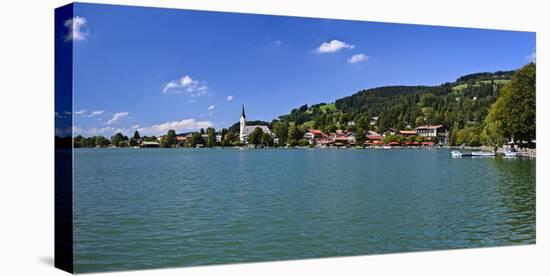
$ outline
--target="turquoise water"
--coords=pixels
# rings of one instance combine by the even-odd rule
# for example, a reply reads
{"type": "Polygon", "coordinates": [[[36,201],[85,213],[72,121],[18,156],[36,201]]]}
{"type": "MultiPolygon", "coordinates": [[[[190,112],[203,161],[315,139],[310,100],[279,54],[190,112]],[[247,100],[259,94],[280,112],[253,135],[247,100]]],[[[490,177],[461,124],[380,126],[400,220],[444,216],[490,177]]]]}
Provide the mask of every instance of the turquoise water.
{"type": "Polygon", "coordinates": [[[448,150],[326,150],[288,149],[256,150],[221,149],[75,149],[75,220],[75,272],[85,272],[295,259],[509,245],[535,243],[535,159],[470,158],[452,159],[448,150]]]}

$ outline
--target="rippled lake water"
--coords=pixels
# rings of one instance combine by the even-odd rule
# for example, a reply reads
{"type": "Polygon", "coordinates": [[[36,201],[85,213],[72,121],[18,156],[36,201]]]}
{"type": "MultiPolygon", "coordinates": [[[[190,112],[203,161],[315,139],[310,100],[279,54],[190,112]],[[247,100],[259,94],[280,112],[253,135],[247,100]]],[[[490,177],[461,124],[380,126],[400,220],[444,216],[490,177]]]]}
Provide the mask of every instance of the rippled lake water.
{"type": "Polygon", "coordinates": [[[251,150],[224,149],[75,149],[74,216],[75,272],[87,272],[310,258],[525,244],[535,243],[535,159],[469,158],[452,159],[448,150],[324,150],[291,149],[251,150]]]}

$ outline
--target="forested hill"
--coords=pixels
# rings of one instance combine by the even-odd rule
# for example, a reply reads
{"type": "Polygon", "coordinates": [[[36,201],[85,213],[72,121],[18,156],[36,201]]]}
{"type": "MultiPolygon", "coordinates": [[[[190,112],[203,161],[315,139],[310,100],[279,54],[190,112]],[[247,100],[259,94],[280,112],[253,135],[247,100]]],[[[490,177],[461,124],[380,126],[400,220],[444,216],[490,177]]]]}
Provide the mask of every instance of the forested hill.
{"type": "Polygon", "coordinates": [[[516,71],[499,71],[492,73],[487,72],[471,74],[459,77],[456,81],[446,83],[436,86],[390,86],[374,88],[360,91],[350,96],[339,99],[329,104],[323,103],[310,106],[305,105],[294,109],[288,114],[280,116],[278,120],[274,120],[271,124],[276,133],[281,124],[285,124],[289,127],[296,128],[298,132],[303,132],[310,128],[320,129],[327,132],[331,132],[337,129],[344,129],[355,130],[359,125],[362,131],[369,130],[381,131],[386,128],[406,129],[428,124],[443,124],[449,128],[453,144],[459,130],[464,130],[462,134],[468,136],[466,140],[462,139],[458,142],[469,144],[478,144],[480,134],[484,126],[484,121],[492,104],[496,101],[500,91],[512,78],[516,71]]]}
{"type": "Polygon", "coordinates": [[[356,118],[358,114],[365,114],[368,118],[379,117],[379,121],[375,124],[381,128],[391,127],[402,129],[408,125],[412,127],[425,124],[443,124],[451,128],[456,122],[459,128],[478,123],[483,121],[491,104],[495,102],[498,92],[512,77],[514,71],[501,71],[494,73],[477,73],[459,77],[457,81],[436,86],[391,86],[375,88],[361,91],[351,96],[336,100],[336,109],[350,114],[352,118],[356,118]]]}

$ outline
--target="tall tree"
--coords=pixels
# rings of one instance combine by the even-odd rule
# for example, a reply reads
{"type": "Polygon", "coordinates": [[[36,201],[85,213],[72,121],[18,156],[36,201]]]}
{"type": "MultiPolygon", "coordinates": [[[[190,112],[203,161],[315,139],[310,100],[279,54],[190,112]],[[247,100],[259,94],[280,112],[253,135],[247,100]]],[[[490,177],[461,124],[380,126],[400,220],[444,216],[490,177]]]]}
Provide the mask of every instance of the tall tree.
{"type": "Polygon", "coordinates": [[[207,133],[208,137],[207,144],[208,147],[213,147],[216,143],[216,136],[215,129],[211,127],[210,127],[208,128],[207,129],[207,133]]]}
{"type": "Polygon", "coordinates": [[[221,133],[221,142],[223,143],[226,138],[226,136],[228,132],[227,128],[222,128],[221,133]]]}
{"type": "Polygon", "coordinates": [[[486,119],[486,126],[484,130],[485,137],[495,144],[499,145],[505,140],[512,140],[518,142],[526,142],[530,144],[536,137],[536,64],[530,63],[519,70],[515,72],[510,82],[504,86],[498,99],[492,106],[486,119]]]}
{"type": "Polygon", "coordinates": [[[261,144],[264,146],[268,147],[273,145],[273,141],[272,136],[266,133],[262,133],[261,140],[261,144]]]}
{"type": "Polygon", "coordinates": [[[116,133],[115,135],[111,137],[111,142],[113,145],[118,147],[120,143],[120,142],[124,140],[124,136],[120,133],[116,133]]]}
{"type": "Polygon", "coordinates": [[[288,122],[283,122],[279,121],[274,124],[273,129],[274,134],[276,135],[279,140],[279,144],[284,145],[286,145],[288,138],[288,129],[289,127],[288,122]]]}
{"type": "Polygon", "coordinates": [[[204,145],[204,141],[201,134],[197,132],[193,132],[191,137],[190,144],[190,146],[194,147],[198,145],[204,145]]]}
{"type": "Polygon", "coordinates": [[[249,134],[248,140],[249,144],[256,145],[262,144],[261,143],[261,139],[263,132],[261,128],[257,127],[249,134]]]}
{"type": "Polygon", "coordinates": [[[161,142],[161,146],[164,147],[171,147],[175,146],[177,142],[176,133],[173,129],[169,129],[171,130],[168,130],[166,135],[162,138],[161,142]]]}
{"type": "Polygon", "coordinates": [[[133,137],[134,140],[140,140],[141,137],[138,131],[139,130],[135,130],[133,137]]]}

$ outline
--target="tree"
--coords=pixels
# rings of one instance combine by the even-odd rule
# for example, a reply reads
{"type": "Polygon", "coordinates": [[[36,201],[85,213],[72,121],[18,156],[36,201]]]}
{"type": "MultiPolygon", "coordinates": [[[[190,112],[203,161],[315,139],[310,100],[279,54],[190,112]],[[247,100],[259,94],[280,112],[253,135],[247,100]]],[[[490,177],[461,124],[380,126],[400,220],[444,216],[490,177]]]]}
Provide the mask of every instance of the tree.
{"type": "Polygon", "coordinates": [[[141,139],[139,132],[137,130],[134,132],[133,138],[135,141],[136,139],[136,141],[141,139]]]}
{"type": "Polygon", "coordinates": [[[268,133],[263,133],[261,137],[261,144],[264,146],[268,147],[273,146],[273,140],[271,136],[272,135],[266,134],[268,133]]]}
{"type": "Polygon", "coordinates": [[[99,146],[104,147],[108,146],[110,143],[110,141],[106,138],[103,136],[96,136],[95,141],[95,145],[99,146]]]}
{"type": "Polygon", "coordinates": [[[120,133],[116,133],[115,135],[111,137],[111,142],[113,145],[118,147],[120,143],[120,142],[124,140],[124,136],[120,133]]]}
{"type": "Polygon", "coordinates": [[[208,128],[207,129],[207,133],[208,137],[207,144],[208,147],[213,147],[216,143],[216,136],[215,129],[211,127],[210,127],[208,128]]]}
{"type": "Polygon", "coordinates": [[[86,147],[87,145],[86,140],[83,136],[79,135],[74,138],[74,142],[73,144],[75,148],[77,148],[86,147]]]}
{"type": "Polygon", "coordinates": [[[485,136],[493,143],[499,145],[505,140],[512,140],[516,142],[526,141],[530,146],[536,137],[536,67],[534,63],[530,63],[519,70],[515,72],[510,82],[504,86],[499,97],[492,106],[486,119],[485,136]]]}
{"type": "Polygon", "coordinates": [[[193,132],[191,136],[190,145],[192,147],[196,147],[198,145],[204,145],[204,141],[201,134],[197,132],[193,132]]]}
{"type": "Polygon", "coordinates": [[[288,134],[288,139],[298,140],[302,139],[303,135],[303,134],[299,129],[299,128],[294,125],[293,125],[289,127],[288,134]]]}
{"type": "Polygon", "coordinates": [[[171,130],[168,130],[166,135],[161,138],[161,147],[168,148],[175,146],[177,142],[176,134],[174,130],[170,129],[171,130]]]}
{"type": "Polygon", "coordinates": [[[500,147],[506,142],[506,139],[504,131],[504,118],[505,114],[503,109],[504,107],[504,101],[498,99],[491,107],[489,113],[485,119],[485,126],[482,133],[483,142],[487,144],[500,147]]]}
{"type": "Polygon", "coordinates": [[[364,115],[361,115],[356,121],[355,123],[356,127],[355,133],[356,145],[361,146],[363,146],[366,139],[368,128],[369,123],[367,119],[364,115]]]}
{"type": "Polygon", "coordinates": [[[262,144],[261,143],[261,139],[263,132],[261,128],[260,127],[256,127],[252,132],[252,133],[249,134],[248,139],[249,144],[256,145],[262,144]]]}
{"type": "Polygon", "coordinates": [[[138,146],[138,141],[136,139],[132,138],[131,138],[128,143],[128,144],[130,147],[134,147],[138,146]]]}
{"type": "Polygon", "coordinates": [[[228,133],[228,130],[226,128],[222,128],[221,133],[221,143],[223,143],[225,141],[227,133],[228,133]]]}
{"type": "Polygon", "coordinates": [[[335,132],[338,128],[335,124],[330,124],[330,125],[326,127],[326,131],[331,133],[335,132]]]}
{"type": "Polygon", "coordinates": [[[238,142],[238,137],[235,132],[232,131],[228,131],[223,140],[222,143],[223,146],[230,146],[238,142]]]}
{"type": "Polygon", "coordinates": [[[276,135],[279,140],[279,144],[284,145],[287,143],[288,138],[288,134],[289,126],[288,122],[282,122],[278,121],[280,122],[276,122],[273,127],[274,134],[276,135]]]}

